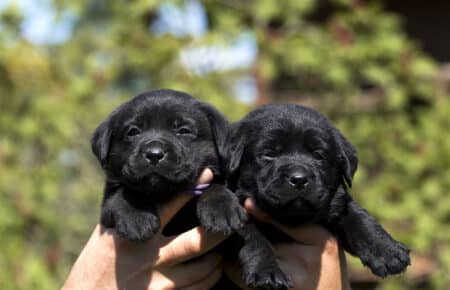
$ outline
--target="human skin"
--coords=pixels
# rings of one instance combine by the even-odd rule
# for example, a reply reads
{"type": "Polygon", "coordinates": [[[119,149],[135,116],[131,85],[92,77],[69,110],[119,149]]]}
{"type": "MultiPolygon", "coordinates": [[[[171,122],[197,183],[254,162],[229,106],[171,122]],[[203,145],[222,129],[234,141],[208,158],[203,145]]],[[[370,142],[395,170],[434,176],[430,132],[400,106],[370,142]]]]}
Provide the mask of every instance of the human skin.
{"type": "MultiPolygon", "coordinates": [[[[266,214],[259,209],[251,199],[246,199],[245,204],[246,211],[259,221],[270,223],[287,234],[295,240],[295,242],[283,243],[274,245],[274,250],[279,262],[281,268],[291,279],[293,283],[293,290],[348,290],[350,287],[346,267],[345,256],[343,251],[339,246],[337,241],[328,231],[321,227],[316,225],[307,225],[299,227],[289,227],[280,224],[273,220],[266,214]]],[[[236,264],[226,264],[224,269],[228,276],[242,289],[249,289],[242,280],[236,264]]]]}
{"type": "MultiPolygon", "coordinates": [[[[133,289],[137,290],[158,289],[173,289],[200,290],[209,289],[220,279],[222,272],[221,257],[213,252],[194,260],[191,260],[204,254],[224,240],[225,235],[206,233],[198,227],[174,237],[167,237],[159,233],[145,243],[137,244],[119,238],[112,229],[104,229],[98,224],[74,265],[62,289],[66,290],[79,289],[89,290],[94,289],[133,289]]],[[[340,290],[349,289],[344,256],[336,241],[330,233],[318,226],[307,226],[291,228],[278,224],[256,207],[252,200],[246,199],[245,209],[258,220],[271,223],[290,235],[297,242],[274,245],[281,268],[292,278],[294,289],[311,290],[323,290],[327,289],[340,290]]],[[[193,195],[183,194],[160,210],[162,229],[185,204],[191,199],[193,195]]],[[[225,272],[243,289],[247,289],[240,278],[239,265],[226,265],[225,272]]],[[[211,182],[213,173],[206,169],[199,179],[198,184],[211,182]]]]}
{"type": "MultiPolygon", "coordinates": [[[[147,242],[141,243],[133,243],[118,237],[112,229],[105,229],[98,224],[74,265],[67,279],[62,288],[64,290],[80,289],[89,290],[100,290],[104,289],[113,290],[131,289],[136,290],[159,289],[183,289],[187,290],[194,289],[202,290],[211,288],[221,277],[222,269],[221,257],[213,252],[197,259],[192,259],[201,256],[225,239],[224,235],[204,232],[199,226],[177,236],[167,237],[160,232],[147,242]]],[[[182,194],[160,210],[161,229],[163,229],[178,211],[192,198],[192,194],[182,194]]],[[[209,183],[212,179],[213,175],[211,170],[207,169],[199,177],[198,184],[209,183]]]]}

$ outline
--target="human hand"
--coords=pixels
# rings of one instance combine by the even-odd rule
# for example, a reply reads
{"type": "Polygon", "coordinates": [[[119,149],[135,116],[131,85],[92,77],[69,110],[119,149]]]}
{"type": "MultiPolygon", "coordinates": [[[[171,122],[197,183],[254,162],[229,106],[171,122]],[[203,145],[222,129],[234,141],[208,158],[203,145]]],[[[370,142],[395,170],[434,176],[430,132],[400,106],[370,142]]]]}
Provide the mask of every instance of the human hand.
{"type": "MultiPolygon", "coordinates": [[[[287,234],[297,242],[274,244],[274,250],[279,262],[281,269],[290,276],[294,286],[292,289],[311,290],[346,290],[350,288],[346,270],[346,265],[344,252],[339,246],[337,241],[328,231],[321,227],[316,225],[307,225],[299,227],[290,227],[280,224],[273,220],[266,214],[259,209],[251,199],[246,199],[245,204],[246,211],[259,221],[270,223],[287,234]]],[[[238,264],[226,264],[224,270],[233,282],[243,289],[249,289],[242,280],[239,269],[238,264]]]]}
{"type": "MultiPolygon", "coordinates": [[[[161,209],[160,213],[161,229],[152,239],[143,243],[134,243],[123,239],[117,236],[113,229],[104,229],[101,225],[97,225],[89,240],[74,265],[62,289],[67,290],[78,289],[89,290],[94,289],[98,290],[105,289],[111,290],[128,289],[144,290],[151,289],[210,289],[220,277],[222,272],[221,259],[217,254],[212,253],[198,259],[190,260],[204,254],[224,240],[225,236],[215,233],[206,233],[199,226],[177,236],[167,237],[162,234],[162,230],[182,207],[192,198],[193,194],[179,194],[181,195],[161,209]]],[[[211,170],[205,169],[199,178],[198,184],[208,183],[214,178],[211,170]]]]}

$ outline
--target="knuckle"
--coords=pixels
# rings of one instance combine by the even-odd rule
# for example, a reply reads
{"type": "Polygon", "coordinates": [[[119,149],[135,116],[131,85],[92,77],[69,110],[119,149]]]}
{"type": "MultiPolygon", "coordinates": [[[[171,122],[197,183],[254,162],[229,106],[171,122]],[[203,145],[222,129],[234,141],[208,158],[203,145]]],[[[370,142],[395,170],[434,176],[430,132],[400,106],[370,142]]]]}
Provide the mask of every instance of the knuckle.
{"type": "Polygon", "coordinates": [[[151,281],[149,286],[148,289],[149,290],[171,290],[176,289],[175,284],[174,282],[168,279],[164,279],[161,277],[157,277],[157,278],[151,281]]]}
{"type": "Polygon", "coordinates": [[[178,252],[177,254],[177,249],[174,247],[170,247],[170,246],[168,247],[164,247],[161,252],[160,250],[159,260],[157,264],[158,265],[162,265],[168,263],[169,263],[173,260],[175,260],[177,256],[179,256],[178,252]]]}
{"type": "Polygon", "coordinates": [[[339,252],[339,244],[336,238],[332,237],[331,237],[326,240],[324,249],[326,254],[330,256],[337,256],[339,252]]]}
{"type": "Polygon", "coordinates": [[[186,241],[183,245],[184,252],[187,254],[196,254],[200,252],[201,251],[201,247],[200,242],[199,244],[197,240],[193,240],[189,241],[186,241]]]}

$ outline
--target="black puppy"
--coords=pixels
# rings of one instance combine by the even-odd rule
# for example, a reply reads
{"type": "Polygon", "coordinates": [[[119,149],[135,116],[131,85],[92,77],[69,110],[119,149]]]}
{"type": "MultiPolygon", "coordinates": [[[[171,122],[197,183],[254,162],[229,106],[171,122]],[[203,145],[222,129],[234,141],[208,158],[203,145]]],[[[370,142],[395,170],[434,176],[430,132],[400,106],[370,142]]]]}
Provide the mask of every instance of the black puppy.
{"type": "MultiPolygon", "coordinates": [[[[228,125],[227,120],[213,107],[197,100],[185,93],[168,90],[160,90],[140,94],[114,111],[96,130],[91,141],[93,151],[100,162],[106,174],[106,183],[101,214],[101,224],[106,227],[113,227],[120,236],[132,241],[143,241],[152,237],[160,228],[158,212],[159,207],[181,192],[190,189],[194,189],[196,181],[203,169],[207,167],[212,169],[215,175],[215,182],[220,182],[221,171],[220,158],[228,125]]],[[[236,196],[225,188],[223,184],[212,183],[197,200],[197,215],[201,225],[209,231],[229,233],[241,227],[246,219],[246,215],[236,196]]]]}
{"type": "MultiPolygon", "coordinates": [[[[355,149],[325,117],[310,108],[292,105],[268,105],[258,108],[232,127],[228,142],[229,169],[231,184],[241,198],[250,195],[258,206],[278,221],[287,225],[299,225],[307,223],[314,223],[322,225],[335,235],[345,250],[361,259],[362,263],[370,268],[375,275],[383,276],[400,273],[410,264],[409,251],[405,246],[395,240],[383,229],[381,225],[353,200],[347,191],[357,167],[357,158],[355,149]]],[[[266,289],[284,289],[290,287],[290,280],[279,268],[268,240],[279,242],[286,238],[282,233],[266,228],[261,224],[250,223],[238,231],[243,241],[239,254],[244,281],[251,287],[266,289]]]]}

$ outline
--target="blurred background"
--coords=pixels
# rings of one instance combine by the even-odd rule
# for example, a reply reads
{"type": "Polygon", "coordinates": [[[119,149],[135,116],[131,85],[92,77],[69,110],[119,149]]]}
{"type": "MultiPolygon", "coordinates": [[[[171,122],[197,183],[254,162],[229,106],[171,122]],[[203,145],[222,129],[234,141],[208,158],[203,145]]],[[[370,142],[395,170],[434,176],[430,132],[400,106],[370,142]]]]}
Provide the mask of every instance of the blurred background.
{"type": "Polygon", "coordinates": [[[0,0],[0,289],[58,289],[98,220],[104,177],[90,151],[89,138],[95,128],[116,106],[142,91],[163,88],[182,90],[214,104],[234,121],[257,105],[269,102],[293,102],[314,107],[332,119],[358,149],[360,164],[352,190],[354,197],[384,224],[394,236],[412,248],[412,265],[404,275],[383,280],[375,278],[354,259],[349,259],[351,277],[356,289],[400,290],[405,289],[450,289],[450,55],[450,1],[288,0],[282,1],[224,0],[220,1],[92,0],[0,0]]]}

